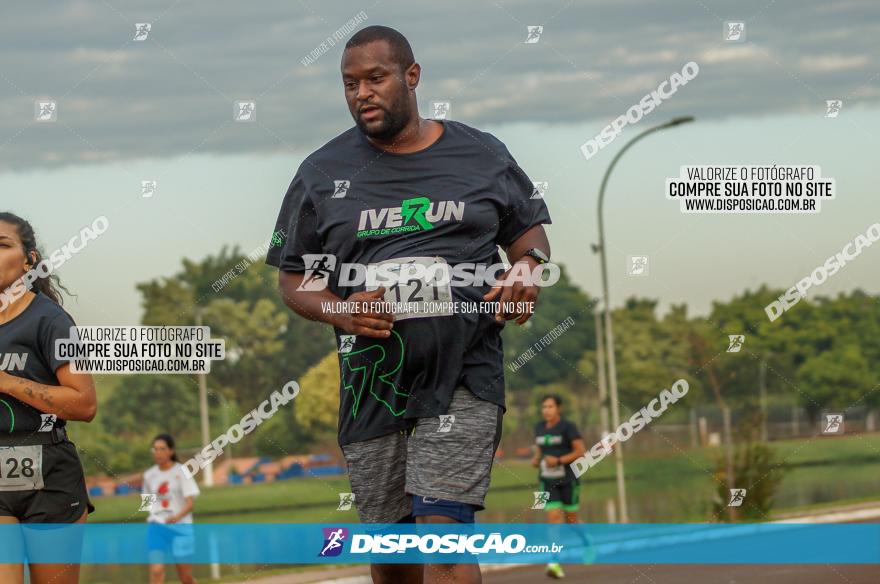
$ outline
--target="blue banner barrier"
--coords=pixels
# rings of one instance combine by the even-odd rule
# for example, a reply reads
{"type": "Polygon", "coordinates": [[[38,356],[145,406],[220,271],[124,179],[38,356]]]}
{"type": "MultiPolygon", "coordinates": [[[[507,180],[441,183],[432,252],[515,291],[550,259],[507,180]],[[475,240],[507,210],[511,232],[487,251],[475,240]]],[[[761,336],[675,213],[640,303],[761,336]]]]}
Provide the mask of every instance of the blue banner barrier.
{"type": "Polygon", "coordinates": [[[20,563],[26,559],[32,563],[130,564],[162,563],[283,564],[361,563],[373,561],[388,563],[544,563],[548,562],[614,564],[880,564],[880,523],[856,524],[635,524],[623,525],[589,524],[566,525],[534,524],[420,525],[302,524],[211,524],[152,526],[142,524],[28,525],[0,525],[0,563],[20,563]]]}

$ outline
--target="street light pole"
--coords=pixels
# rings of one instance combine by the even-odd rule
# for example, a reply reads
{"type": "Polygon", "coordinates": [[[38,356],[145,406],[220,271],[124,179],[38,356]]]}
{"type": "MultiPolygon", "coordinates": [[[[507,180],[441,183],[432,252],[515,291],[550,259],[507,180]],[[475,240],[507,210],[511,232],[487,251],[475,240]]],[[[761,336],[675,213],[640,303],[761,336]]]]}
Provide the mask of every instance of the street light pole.
{"type": "Polygon", "coordinates": [[[596,351],[599,392],[601,439],[610,433],[608,403],[608,397],[605,368],[604,347],[604,336],[602,327],[602,323],[599,311],[594,309],[596,341],[596,351]]]}
{"type": "Polygon", "coordinates": [[[766,355],[763,355],[759,364],[759,398],[761,414],[761,438],[762,442],[768,442],[768,410],[766,388],[766,374],[767,364],[766,355]]]}
{"type": "MultiPolygon", "coordinates": [[[[198,373],[199,396],[202,444],[204,445],[210,443],[209,416],[207,394],[207,384],[205,372],[198,373]]],[[[213,476],[213,462],[208,462],[204,470],[203,478],[205,487],[213,487],[214,483],[213,476]]],[[[202,326],[202,307],[196,307],[195,312],[195,318],[196,326],[202,326]]]]}
{"type": "MultiPolygon", "coordinates": [[[[616,363],[614,349],[614,343],[607,272],[606,243],[604,232],[603,207],[605,190],[611,172],[624,153],[639,140],[652,133],[668,128],[693,121],[692,116],[674,118],[668,122],[648,129],[637,135],[632,139],[616,154],[605,173],[600,188],[598,204],[599,241],[598,248],[600,256],[603,287],[604,317],[608,365],[608,378],[611,403],[611,414],[614,431],[620,426],[620,413],[617,384],[616,363]]],[[[621,523],[628,523],[628,516],[624,470],[624,461],[622,443],[617,443],[614,448],[616,463],[616,473],[620,519],[621,523]]]]}

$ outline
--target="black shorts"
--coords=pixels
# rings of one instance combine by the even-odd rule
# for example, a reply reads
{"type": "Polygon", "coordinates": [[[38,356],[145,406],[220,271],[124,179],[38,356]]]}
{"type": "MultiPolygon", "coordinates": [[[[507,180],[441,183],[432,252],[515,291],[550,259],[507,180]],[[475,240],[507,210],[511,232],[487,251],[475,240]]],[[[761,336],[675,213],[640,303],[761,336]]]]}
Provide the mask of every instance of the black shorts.
{"type": "Polygon", "coordinates": [[[577,511],[579,504],[580,484],[574,481],[563,481],[561,482],[550,479],[542,479],[540,486],[541,490],[550,494],[544,509],[548,510],[555,509],[562,509],[567,512],[573,512],[577,511]]]}
{"type": "MultiPolygon", "coordinates": [[[[42,446],[42,472],[44,487],[40,489],[5,491],[0,490],[0,516],[16,517],[20,523],[76,523],[87,509],[90,514],[96,510],[88,498],[83,469],[74,444],[68,440],[60,443],[42,446]]],[[[1,470],[8,473],[9,467],[1,470]]]]}

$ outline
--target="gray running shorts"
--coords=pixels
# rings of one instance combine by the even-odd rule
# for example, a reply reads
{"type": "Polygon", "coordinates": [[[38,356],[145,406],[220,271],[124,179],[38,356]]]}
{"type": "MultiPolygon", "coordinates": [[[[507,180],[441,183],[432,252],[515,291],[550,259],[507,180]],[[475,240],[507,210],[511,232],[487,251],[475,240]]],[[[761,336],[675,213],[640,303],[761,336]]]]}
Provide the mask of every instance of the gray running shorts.
{"type": "Polygon", "coordinates": [[[394,523],[408,516],[412,510],[410,494],[475,505],[482,510],[489,484],[494,455],[500,441],[503,410],[500,406],[479,398],[461,386],[454,393],[446,416],[420,418],[412,431],[402,431],[363,441],[342,446],[356,505],[361,523],[394,523]]]}

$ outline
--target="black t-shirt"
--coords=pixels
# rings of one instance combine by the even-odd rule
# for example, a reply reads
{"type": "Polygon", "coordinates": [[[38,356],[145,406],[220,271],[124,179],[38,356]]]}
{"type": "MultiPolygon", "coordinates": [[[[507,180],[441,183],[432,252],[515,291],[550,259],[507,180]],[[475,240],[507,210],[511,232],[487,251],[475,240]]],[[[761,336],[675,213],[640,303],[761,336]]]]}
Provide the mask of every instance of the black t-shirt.
{"type": "MultiPolygon", "coordinates": [[[[61,306],[44,295],[38,292],[25,310],[12,320],[0,325],[0,369],[11,375],[46,385],[60,385],[56,375],[57,369],[69,361],[57,359],[55,351],[55,340],[70,338],[70,327],[75,326],[73,319],[61,306]]],[[[0,433],[24,431],[39,431],[44,425],[43,412],[0,391],[0,433]]],[[[59,416],[54,426],[62,426],[66,423],[59,416]]]]}
{"type": "MultiPolygon", "coordinates": [[[[442,136],[428,148],[411,154],[391,154],[375,147],[356,127],[342,133],[303,161],[284,198],[266,262],[287,272],[306,272],[316,265],[306,254],[334,254],[337,267],[326,278],[328,289],[343,299],[367,286],[340,285],[340,263],[368,264],[406,257],[439,257],[451,266],[465,262],[487,265],[501,262],[497,245],[508,246],[532,226],[551,222],[545,203],[540,197],[531,198],[536,188],[498,138],[457,122],[445,121],[442,136]]],[[[396,321],[389,339],[355,338],[353,345],[343,330],[336,329],[341,371],[339,442],[343,444],[370,439],[410,426],[414,418],[445,414],[455,388],[462,385],[481,398],[504,407],[503,353],[500,332],[503,327],[488,313],[461,312],[450,316],[436,316],[396,321]]],[[[452,301],[481,303],[490,286],[451,287],[452,301]]]]}
{"type": "MultiPolygon", "coordinates": [[[[539,448],[542,456],[551,456],[558,457],[571,453],[573,449],[573,441],[582,437],[574,423],[563,418],[553,426],[547,429],[545,421],[539,422],[535,427],[535,443],[539,448]]],[[[578,480],[568,463],[552,468],[546,468],[542,466],[539,470],[539,477],[545,481],[568,482],[578,480]],[[564,476],[561,475],[564,468],[564,476]]]]}

